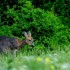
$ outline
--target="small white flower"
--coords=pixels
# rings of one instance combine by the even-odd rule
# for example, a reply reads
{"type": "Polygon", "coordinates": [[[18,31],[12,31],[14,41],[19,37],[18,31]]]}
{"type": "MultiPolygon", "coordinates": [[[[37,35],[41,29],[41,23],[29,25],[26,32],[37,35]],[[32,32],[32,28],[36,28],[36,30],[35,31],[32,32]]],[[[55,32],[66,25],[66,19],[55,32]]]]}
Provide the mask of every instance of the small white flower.
{"type": "Polygon", "coordinates": [[[21,66],[25,69],[28,68],[26,65],[21,66]]]}
{"type": "Polygon", "coordinates": [[[51,55],[53,54],[48,54],[49,57],[53,56],[51,55]]]}
{"type": "Polygon", "coordinates": [[[16,68],[12,68],[12,70],[18,70],[16,68]]]}
{"type": "Polygon", "coordinates": [[[54,59],[53,59],[56,63],[58,60],[58,58],[54,57],[54,59]]]}
{"type": "Polygon", "coordinates": [[[69,70],[70,68],[70,64],[66,63],[62,65],[61,66],[61,70],[67,70],[68,69],[69,70]]]}
{"type": "Polygon", "coordinates": [[[55,53],[54,56],[55,56],[59,55],[55,53]]]}
{"type": "Polygon", "coordinates": [[[19,70],[28,70],[28,67],[25,65],[24,65],[20,67],[19,70]]]}
{"type": "Polygon", "coordinates": [[[34,59],[34,57],[32,56],[24,56],[23,59],[30,60],[34,59]]]}

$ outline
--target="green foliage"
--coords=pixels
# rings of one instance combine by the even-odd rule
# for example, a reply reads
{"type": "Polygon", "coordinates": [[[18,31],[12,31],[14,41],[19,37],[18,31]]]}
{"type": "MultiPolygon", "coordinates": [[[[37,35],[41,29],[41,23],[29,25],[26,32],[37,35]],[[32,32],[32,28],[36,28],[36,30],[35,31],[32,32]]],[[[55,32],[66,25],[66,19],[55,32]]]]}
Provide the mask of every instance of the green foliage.
{"type": "Polygon", "coordinates": [[[41,8],[42,9],[51,11],[55,12],[59,17],[60,15],[63,22],[62,23],[67,26],[70,27],[69,23],[70,24],[69,20],[70,22],[70,0],[52,0],[54,1],[50,0],[36,0],[38,1],[34,0],[31,0],[33,5],[37,8],[41,8]]]}
{"type": "MultiPolygon", "coordinates": [[[[6,35],[11,36],[11,35],[20,37],[24,36],[22,34],[23,31],[31,31],[32,35],[36,42],[36,44],[41,44],[47,48],[53,49],[57,49],[59,45],[65,45],[69,44],[70,38],[70,34],[69,29],[68,27],[63,25],[62,23],[63,23],[59,17],[53,12],[49,11],[45,11],[45,10],[39,8],[35,8],[33,7],[31,2],[30,1],[22,0],[22,2],[20,1],[18,1],[18,6],[16,5],[14,5],[11,9],[8,5],[7,7],[7,11],[4,12],[5,17],[1,20],[0,35],[6,35]]],[[[39,45],[38,48],[39,48],[41,49],[39,45]]],[[[53,8],[52,9],[53,11],[53,8]]]]}
{"type": "Polygon", "coordinates": [[[7,36],[12,36],[12,32],[9,26],[4,26],[0,27],[0,36],[4,35],[7,36]]]}
{"type": "Polygon", "coordinates": [[[70,12],[70,0],[52,0],[54,1],[50,0],[39,0],[35,1],[37,0],[32,0],[32,2],[35,7],[39,7],[46,10],[51,10],[52,6],[54,8],[55,14],[56,12],[59,16],[60,15],[67,17],[70,17],[69,10],[70,12]]]}

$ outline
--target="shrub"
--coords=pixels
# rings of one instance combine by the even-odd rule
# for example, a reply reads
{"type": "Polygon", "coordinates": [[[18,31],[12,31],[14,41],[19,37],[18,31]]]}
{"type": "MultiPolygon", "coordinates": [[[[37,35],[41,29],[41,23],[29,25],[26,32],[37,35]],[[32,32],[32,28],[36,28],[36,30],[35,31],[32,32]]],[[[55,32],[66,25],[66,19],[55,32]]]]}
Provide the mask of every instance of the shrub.
{"type": "Polygon", "coordinates": [[[4,35],[7,36],[12,36],[12,32],[9,26],[1,26],[0,29],[0,36],[4,35]]]}
{"type": "MultiPolygon", "coordinates": [[[[8,22],[7,27],[8,28],[4,30],[7,32],[6,35],[8,34],[9,35],[13,35],[21,37],[22,35],[22,31],[28,31],[30,30],[33,35],[32,35],[35,39],[37,42],[36,44],[42,44],[46,47],[50,47],[52,49],[57,49],[58,47],[58,45],[65,45],[63,44],[67,45],[70,39],[70,36],[69,29],[67,29],[67,27],[63,25],[60,19],[61,18],[56,17],[58,16],[52,12],[48,11],[45,11],[39,8],[34,8],[31,3],[30,1],[26,1],[24,2],[20,3],[22,2],[19,3],[23,5],[19,5],[19,9],[15,9],[18,7],[15,5],[14,4],[13,8],[9,8],[9,6],[6,13],[5,11],[6,15],[6,22],[8,22]],[[12,19],[12,20],[10,19],[11,17],[12,19]],[[9,32],[6,31],[9,30],[9,32]]],[[[3,29],[3,30],[5,29],[1,27],[0,29],[3,29]]],[[[1,33],[3,33],[2,30],[1,31],[1,33]]]]}

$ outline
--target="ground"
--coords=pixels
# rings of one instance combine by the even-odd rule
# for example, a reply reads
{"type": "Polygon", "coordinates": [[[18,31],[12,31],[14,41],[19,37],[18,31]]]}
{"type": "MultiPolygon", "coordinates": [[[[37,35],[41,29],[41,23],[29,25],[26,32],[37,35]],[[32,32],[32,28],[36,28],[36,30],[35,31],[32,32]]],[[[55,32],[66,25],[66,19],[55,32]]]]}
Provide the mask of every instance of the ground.
{"type": "Polygon", "coordinates": [[[25,55],[25,53],[21,53],[17,54],[17,56],[16,57],[11,54],[5,55],[0,55],[0,70],[70,70],[70,52],[61,51],[57,52],[58,51],[50,52],[52,51],[49,52],[45,54],[43,53],[39,55],[29,54],[28,56],[27,52],[25,55]]]}

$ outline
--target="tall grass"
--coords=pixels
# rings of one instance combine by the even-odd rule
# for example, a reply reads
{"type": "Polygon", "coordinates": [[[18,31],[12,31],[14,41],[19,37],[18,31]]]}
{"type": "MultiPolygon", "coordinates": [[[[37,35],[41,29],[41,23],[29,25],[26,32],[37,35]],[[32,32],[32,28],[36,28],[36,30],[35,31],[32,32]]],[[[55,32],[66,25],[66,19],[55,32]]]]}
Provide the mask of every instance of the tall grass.
{"type": "Polygon", "coordinates": [[[47,50],[46,53],[43,49],[41,50],[35,49],[35,48],[31,50],[32,49],[27,49],[27,51],[24,47],[23,51],[19,51],[17,52],[17,56],[16,57],[12,54],[8,53],[10,54],[4,55],[0,55],[0,70],[70,70],[70,51],[68,50],[64,51],[64,50],[59,51],[55,50],[57,51],[53,51],[47,50]]]}

